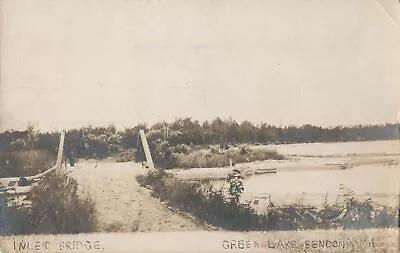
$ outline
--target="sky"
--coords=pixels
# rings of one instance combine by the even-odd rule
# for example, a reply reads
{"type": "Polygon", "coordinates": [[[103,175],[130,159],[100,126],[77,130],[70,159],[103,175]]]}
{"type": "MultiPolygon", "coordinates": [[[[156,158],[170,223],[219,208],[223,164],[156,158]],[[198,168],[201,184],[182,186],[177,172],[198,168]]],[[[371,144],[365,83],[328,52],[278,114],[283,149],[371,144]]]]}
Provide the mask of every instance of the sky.
{"type": "Polygon", "coordinates": [[[158,121],[169,121],[182,117],[191,117],[200,121],[231,117],[238,121],[249,120],[255,123],[265,122],[276,125],[295,125],[310,124],[326,126],[396,122],[400,117],[400,29],[400,12],[397,0],[157,0],[87,0],[83,1],[51,0],[21,1],[0,0],[0,129],[24,129],[29,121],[39,129],[53,130],[91,125],[106,125],[112,123],[121,128],[144,122],[151,124],[158,121]]]}

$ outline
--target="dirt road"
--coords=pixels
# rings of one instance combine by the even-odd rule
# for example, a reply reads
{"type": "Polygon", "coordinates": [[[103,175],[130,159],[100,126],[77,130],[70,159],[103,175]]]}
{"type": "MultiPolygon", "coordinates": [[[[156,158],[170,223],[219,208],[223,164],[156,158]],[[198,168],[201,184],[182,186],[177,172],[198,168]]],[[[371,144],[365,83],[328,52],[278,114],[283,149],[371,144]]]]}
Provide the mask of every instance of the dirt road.
{"type": "Polygon", "coordinates": [[[190,231],[203,229],[195,220],[172,211],[150,195],[150,191],[139,186],[134,176],[147,172],[146,169],[135,163],[130,162],[126,163],[88,161],[80,161],[75,168],[69,169],[69,175],[77,180],[81,194],[88,194],[96,203],[100,225],[99,226],[99,231],[116,232],[155,231],[190,231]]]}

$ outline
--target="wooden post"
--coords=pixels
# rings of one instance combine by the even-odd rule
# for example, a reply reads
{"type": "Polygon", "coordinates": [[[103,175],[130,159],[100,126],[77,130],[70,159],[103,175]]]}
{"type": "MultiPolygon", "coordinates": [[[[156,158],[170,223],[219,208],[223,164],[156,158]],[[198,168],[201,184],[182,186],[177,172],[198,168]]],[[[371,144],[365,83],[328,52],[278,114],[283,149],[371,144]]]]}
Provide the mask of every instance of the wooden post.
{"type": "Polygon", "coordinates": [[[150,170],[154,171],[155,169],[148,144],[144,130],[140,130],[139,133],[141,141],[145,155],[147,164],[150,170]]]}
{"type": "Polygon", "coordinates": [[[61,133],[59,146],[58,151],[56,165],[56,170],[61,171],[62,167],[62,161],[64,145],[65,135],[65,131],[62,131],[61,133]]]}

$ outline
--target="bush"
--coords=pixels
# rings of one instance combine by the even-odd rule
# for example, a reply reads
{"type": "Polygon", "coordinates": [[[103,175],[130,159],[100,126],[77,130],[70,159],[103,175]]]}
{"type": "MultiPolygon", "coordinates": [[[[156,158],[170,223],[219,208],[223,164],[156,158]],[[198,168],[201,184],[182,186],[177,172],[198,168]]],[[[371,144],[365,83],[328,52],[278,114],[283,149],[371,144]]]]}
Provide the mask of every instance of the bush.
{"type": "Polygon", "coordinates": [[[150,151],[152,155],[153,161],[157,167],[160,167],[166,169],[170,169],[175,167],[176,165],[176,161],[177,157],[175,153],[173,153],[173,147],[172,147],[165,141],[161,141],[159,142],[154,142],[150,144],[150,151]]]}
{"type": "Polygon", "coordinates": [[[38,149],[55,150],[57,149],[59,144],[60,138],[60,134],[56,133],[40,133],[42,134],[38,134],[37,141],[35,145],[38,149]]]}
{"type": "Polygon", "coordinates": [[[145,175],[141,175],[137,176],[137,180],[141,186],[152,186],[152,187],[156,184],[161,182],[163,178],[165,178],[167,175],[164,170],[160,170],[153,172],[154,171],[150,171],[145,175]]]}
{"type": "Polygon", "coordinates": [[[95,204],[89,197],[83,198],[78,198],[77,187],[77,182],[65,175],[53,174],[41,180],[38,186],[35,186],[29,196],[32,206],[23,208],[15,206],[8,211],[10,215],[10,233],[17,234],[44,233],[78,233],[95,232],[97,227],[97,221],[95,213],[95,204]]]}
{"type": "Polygon", "coordinates": [[[119,162],[128,162],[135,161],[136,154],[135,151],[131,150],[127,151],[124,151],[119,154],[116,161],[119,162]]]}
{"type": "Polygon", "coordinates": [[[45,150],[30,150],[28,151],[10,151],[0,152],[0,177],[13,177],[28,176],[35,175],[46,170],[50,168],[54,165],[56,158],[56,154],[45,150]]]}
{"type": "Polygon", "coordinates": [[[240,198],[243,192],[244,192],[243,177],[238,169],[234,169],[233,172],[233,173],[228,174],[228,177],[226,181],[228,182],[229,187],[229,191],[228,191],[230,196],[229,197],[230,203],[237,204],[239,204],[240,198]]]}
{"type": "Polygon", "coordinates": [[[137,177],[142,186],[151,186],[153,196],[167,202],[170,206],[192,214],[200,220],[222,228],[236,231],[259,230],[287,230],[310,229],[324,229],[341,228],[352,229],[397,227],[397,215],[388,209],[377,210],[370,201],[356,201],[351,194],[344,194],[345,198],[343,204],[339,201],[333,205],[325,205],[323,209],[318,211],[316,207],[295,204],[284,206],[276,206],[272,203],[267,206],[265,214],[257,214],[249,204],[239,202],[240,197],[244,190],[240,173],[235,170],[228,179],[228,197],[223,189],[215,189],[210,185],[202,185],[198,182],[192,182],[182,181],[167,175],[164,171],[160,171],[137,177]]]}
{"type": "Polygon", "coordinates": [[[230,158],[233,164],[267,160],[271,159],[280,160],[284,159],[283,155],[279,154],[275,151],[259,149],[255,150],[242,146],[241,148],[237,149],[232,148],[224,151],[220,151],[220,150],[214,147],[209,148],[207,153],[199,151],[194,152],[187,154],[178,154],[173,162],[175,162],[174,167],[181,168],[204,168],[221,167],[225,167],[230,165],[230,158]]]}
{"type": "Polygon", "coordinates": [[[237,203],[230,200],[227,200],[222,190],[215,190],[211,188],[205,193],[206,197],[203,202],[198,204],[198,208],[195,212],[195,215],[201,219],[209,223],[226,229],[233,230],[241,231],[252,230],[259,230],[259,217],[253,209],[247,204],[237,202],[237,203]]]}
{"type": "Polygon", "coordinates": [[[143,186],[151,186],[154,197],[158,197],[162,201],[166,201],[170,206],[189,213],[208,223],[228,229],[237,230],[246,230],[257,225],[258,218],[253,209],[248,205],[233,201],[226,198],[221,190],[215,190],[209,185],[206,187],[201,187],[200,183],[196,182],[190,182],[182,181],[167,175],[163,170],[156,172],[150,172],[146,175],[137,177],[138,182],[143,186]]]}
{"type": "Polygon", "coordinates": [[[188,154],[192,151],[190,147],[188,145],[184,144],[179,144],[173,148],[173,152],[177,153],[188,154]]]}

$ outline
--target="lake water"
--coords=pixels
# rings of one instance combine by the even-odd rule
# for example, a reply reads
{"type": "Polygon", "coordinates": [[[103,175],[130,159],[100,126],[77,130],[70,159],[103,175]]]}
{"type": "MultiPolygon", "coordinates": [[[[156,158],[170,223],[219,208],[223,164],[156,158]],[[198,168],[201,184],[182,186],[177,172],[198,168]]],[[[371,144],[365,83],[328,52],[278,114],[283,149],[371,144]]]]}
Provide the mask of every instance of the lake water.
{"type": "Polygon", "coordinates": [[[347,170],[311,171],[278,172],[275,174],[268,174],[252,176],[245,180],[244,184],[246,191],[244,197],[249,200],[254,197],[271,196],[274,200],[282,201],[285,197],[306,198],[319,198],[321,201],[325,195],[335,197],[341,193],[340,188],[342,184],[356,193],[355,194],[376,197],[382,197],[383,195],[392,196],[398,195],[400,187],[399,185],[400,171],[399,166],[369,165],[364,165],[347,170]]]}
{"type": "Polygon", "coordinates": [[[277,168],[277,174],[252,175],[244,180],[245,191],[242,200],[251,201],[257,199],[261,201],[272,201],[278,204],[287,204],[295,202],[307,204],[321,205],[326,197],[328,202],[334,202],[339,194],[344,193],[339,189],[344,186],[348,189],[354,191],[355,195],[364,199],[369,197],[373,200],[391,206],[398,205],[398,200],[400,188],[400,141],[393,141],[352,142],[340,143],[321,143],[260,146],[256,148],[276,149],[280,154],[295,156],[299,160],[293,161],[264,161],[257,164],[258,168],[277,168]],[[329,169],[329,164],[340,164],[347,161],[356,163],[356,165],[346,169],[329,169]]]}

